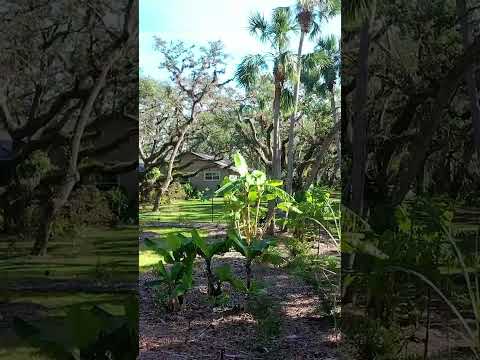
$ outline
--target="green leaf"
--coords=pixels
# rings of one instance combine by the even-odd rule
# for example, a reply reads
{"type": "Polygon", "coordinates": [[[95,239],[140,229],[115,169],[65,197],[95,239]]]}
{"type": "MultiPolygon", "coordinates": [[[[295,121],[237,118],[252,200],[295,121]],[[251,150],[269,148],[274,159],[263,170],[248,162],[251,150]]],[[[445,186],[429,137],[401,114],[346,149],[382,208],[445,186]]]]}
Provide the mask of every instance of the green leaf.
{"type": "Polygon", "coordinates": [[[174,281],[180,278],[183,273],[183,272],[185,269],[185,268],[184,264],[180,262],[175,262],[177,263],[173,264],[170,270],[170,275],[172,280],[174,281]]]}
{"type": "Polygon", "coordinates": [[[285,212],[288,212],[291,206],[291,203],[287,202],[282,202],[278,204],[277,203],[277,208],[285,212]]]}
{"type": "Polygon", "coordinates": [[[258,196],[258,192],[256,191],[249,191],[248,196],[248,200],[251,202],[255,202],[257,200],[258,196]]]}
{"type": "Polygon", "coordinates": [[[194,243],[201,251],[205,257],[210,257],[208,246],[208,245],[204,239],[202,238],[196,228],[191,231],[192,237],[192,239],[194,243]]]}
{"type": "Polygon", "coordinates": [[[266,180],[266,184],[273,187],[278,187],[283,185],[283,181],[281,180],[277,180],[271,179],[267,181],[266,180]]]}
{"type": "Polygon", "coordinates": [[[252,176],[255,180],[255,184],[258,186],[264,185],[266,183],[267,177],[266,179],[266,174],[263,172],[258,170],[254,170],[251,174],[252,176]]]}
{"type": "Polygon", "coordinates": [[[255,240],[250,244],[249,249],[249,254],[251,254],[251,257],[254,257],[262,255],[262,254],[267,248],[275,243],[275,241],[273,240],[267,239],[263,239],[261,240],[255,240]]]}
{"type": "Polygon", "coordinates": [[[228,182],[217,190],[215,191],[215,195],[219,195],[223,193],[227,192],[231,190],[239,184],[239,180],[237,179],[236,181],[228,182]]]}
{"type": "Polygon", "coordinates": [[[233,230],[229,230],[228,235],[229,239],[231,239],[237,251],[239,251],[243,255],[248,258],[249,256],[249,250],[248,245],[245,241],[241,236],[241,234],[237,231],[233,230]]]}
{"type": "Polygon", "coordinates": [[[234,156],[234,160],[235,166],[240,176],[245,176],[248,172],[248,166],[245,159],[244,158],[238,151],[234,156]]]}
{"type": "Polygon", "coordinates": [[[234,276],[234,275],[230,266],[228,265],[222,265],[224,266],[220,266],[215,269],[215,273],[218,279],[223,282],[227,282],[231,284],[233,288],[244,293],[248,291],[247,287],[246,286],[241,280],[234,276]]]}

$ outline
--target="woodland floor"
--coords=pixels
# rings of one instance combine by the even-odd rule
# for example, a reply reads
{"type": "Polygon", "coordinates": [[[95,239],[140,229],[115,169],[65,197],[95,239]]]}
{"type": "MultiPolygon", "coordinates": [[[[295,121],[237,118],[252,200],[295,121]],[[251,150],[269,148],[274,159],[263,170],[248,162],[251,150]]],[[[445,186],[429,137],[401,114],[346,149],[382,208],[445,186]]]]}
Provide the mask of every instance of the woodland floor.
{"type": "MultiPolygon", "coordinates": [[[[187,294],[183,308],[178,314],[167,314],[156,304],[154,291],[144,284],[154,278],[154,273],[145,266],[139,277],[140,301],[140,360],[161,359],[293,359],[338,359],[332,321],[320,315],[320,300],[311,287],[301,279],[291,274],[284,268],[257,263],[253,268],[253,278],[264,283],[270,299],[279,306],[278,316],[280,321],[279,333],[268,338],[262,336],[255,318],[243,308],[244,302],[241,295],[231,289],[228,285],[224,285],[224,292],[229,295],[227,301],[217,306],[207,297],[207,285],[202,258],[197,258],[194,269],[194,288],[187,294]]],[[[172,231],[188,232],[188,228],[195,227],[210,237],[222,236],[225,227],[221,224],[183,221],[176,223],[166,220],[157,222],[144,218],[142,225],[143,232],[140,237],[140,248],[145,237],[157,237],[172,231]]],[[[231,266],[236,276],[244,277],[243,258],[238,252],[230,252],[214,258],[214,267],[226,264],[231,266]]],[[[141,254],[140,263],[146,263],[141,254]]],[[[332,250],[325,247],[324,252],[332,250]]]]}

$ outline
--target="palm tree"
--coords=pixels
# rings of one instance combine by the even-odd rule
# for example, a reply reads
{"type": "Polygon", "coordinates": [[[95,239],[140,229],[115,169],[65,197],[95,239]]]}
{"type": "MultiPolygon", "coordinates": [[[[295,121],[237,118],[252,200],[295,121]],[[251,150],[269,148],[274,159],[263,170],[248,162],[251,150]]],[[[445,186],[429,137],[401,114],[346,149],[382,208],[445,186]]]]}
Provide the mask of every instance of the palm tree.
{"type": "Polygon", "coordinates": [[[271,177],[278,179],[282,177],[281,154],[280,127],[281,100],[282,95],[289,80],[292,80],[295,73],[295,63],[294,58],[288,49],[290,41],[290,35],[296,28],[296,23],[291,11],[288,7],[280,7],[273,10],[272,18],[269,22],[259,13],[252,15],[249,19],[249,30],[251,34],[256,36],[261,42],[269,44],[272,49],[272,53],[264,54],[250,55],[244,58],[237,68],[236,75],[238,82],[248,90],[254,85],[262,71],[268,69],[268,65],[269,59],[273,70],[274,91],[273,112],[273,144],[271,177]]]}
{"type": "MultiPolygon", "coordinates": [[[[338,42],[335,36],[331,35],[319,39],[314,52],[305,56],[303,61],[305,69],[302,73],[302,80],[305,85],[306,92],[314,92],[322,96],[328,96],[330,102],[333,125],[335,127],[338,120],[335,95],[336,85],[340,68],[340,52],[338,42]]],[[[340,131],[336,133],[337,151],[337,168],[339,168],[341,163],[340,142],[340,131]]],[[[315,169],[312,174],[317,174],[318,169],[315,169]]]]}
{"type": "Polygon", "coordinates": [[[310,35],[310,39],[314,39],[320,31],[320,22],[329,18],[337,14],[340,9],[340,0],[299,0],[297,4],[297,19],[300,29],[300,36],[297,54],[297,62],[296,75],[294,87],[294,105],[293,112],[290,118],[289,131],[288,150],[287,165],[288,163],[286,189],[288,193],[292,192],[294,165],[295,136],[294,131],[297,120],[300,81],[300,77],[302,70],[302,56],[304,40],[306,35],[310,35]],[[318,12],[315,11],[318,4],[318,12]]]}

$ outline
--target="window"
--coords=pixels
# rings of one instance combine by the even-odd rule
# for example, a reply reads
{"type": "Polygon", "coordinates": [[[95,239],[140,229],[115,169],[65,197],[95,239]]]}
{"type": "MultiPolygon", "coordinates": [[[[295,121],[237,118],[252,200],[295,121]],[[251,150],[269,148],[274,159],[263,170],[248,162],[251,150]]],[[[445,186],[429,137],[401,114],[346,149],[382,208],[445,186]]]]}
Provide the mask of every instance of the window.
{"type": "Polygon", "coordinates": [[[219,181],[220,179],[220,173],[217,171],[205,171],[204,174],[204,180],[209,181],[219,181]]]}

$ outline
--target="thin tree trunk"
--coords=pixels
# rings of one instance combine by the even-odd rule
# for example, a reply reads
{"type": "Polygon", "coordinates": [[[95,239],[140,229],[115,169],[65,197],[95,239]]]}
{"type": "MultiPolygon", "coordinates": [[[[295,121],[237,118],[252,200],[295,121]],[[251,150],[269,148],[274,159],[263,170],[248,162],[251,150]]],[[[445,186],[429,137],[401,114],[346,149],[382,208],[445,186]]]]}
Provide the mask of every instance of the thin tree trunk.
{"type": "MultiPolygon", "coordinates": [[[[166,177],[162,184],[159,192],[156,197],[153,209],[154,212],[158,211],[160,204],[160,200],[167,192],[170,185],[173,180],[173,176],[172,175],[173,171],[174,163],[177,157],[179,150],[183,144],[184,139],[186,134],[190,127],[188,123],[181,132],[178,140],[174,148],[170,157],[167,172],[166,177]]],[[[194,119],[193,118],[189,124],[193,123],[194,119]]]]}
{"type": "Polygon", "coordinates": [[[49,238],[51,233],[51,228],[55,215],[66,203],[74,187],[80,179],[80,175],[78,171],[78,164],[81,142],[86,127],[94,106],[96,100],[105,85],[107,76],[111,68],[115,62],[121,56],[122,50],[121,45],[111,53],[104,66],[83,107],[75,127],[73,138],[71,144],[71,151],[67,169],[63,183],[59,185],[52,195],[52,199],[45,205],[44,214],[41,219],[40,228],[35,241],[32,251],[32,255],[45,255],[47,251],[49,238]]]}
{"type": "Polygon", "coordinates": [[[286,191],[290,194],[292,194],[293,186],[293,179],[295,155],[295,125],[297,118],[299,96],[300,78],[302,66],[302,61],[301,61],[305,32],[302,31],[300,37],[297,55],[297,67],[296,80],[294,90],[294,109],[290,119],[288,138],[288,144],[287,167],[287,174],[286,191]]]}
{"type": "Polygon", "coordinates": [[[31,254],[37,256],[42,256],[47,254],[48,244],[50,238],[52,225],[55,217],[59,210],[61,210],[67,201],[74,187],[80,179],[78,173],[75,175],[67,176],[65,181],[56,191],[53,198],[45,204],[45,208],[43,210],[43,214],[40,219],[40,226],[32,249],[31,254]]]}
{"type": "MultiPolygon", "coordinates": [[[[470,103],[472,116],[473,135],[475,150],[479,159],[480,159],[480,109],[478,91],[475,79],[475,73],[472,64],[467,64],[465,71],[465,78],[467,87],[468,95],[470,99],[470,103]]],[[[458,16],[460,19],[463,42],[464,49],[468,49],[472,42],[472,31],[469,22],[469,18],[467,15],[466,0],[457,0],[457,6],[458,16]]]]}
{"type": "Polygon", "coordinates": [[[363,212],[365,184],[365,178],[367,155],[367,136],[368,120],[366,110],[368,83],[368,70],[369,32],[369,19],[367,18],[363,23],[360,34],[360,41],[359,58],[357,79],[357,87],[354,102],[353,133],[352,150],[353,154],[352,173],[352,190],[351,207],[354,212],[361,216],[363,212]]]}
{"type": "Polygon", "coordinates": [[[32,251],[31,250],[31,255],[38,256],[44,256],[47,254],[48,244],[51,232],[51,228],[53,223],[54,210],[50,207],[53,205],[49,205],[47,209],[44,210],[44,215],[42,216],[41,221],[32,251]]]}

